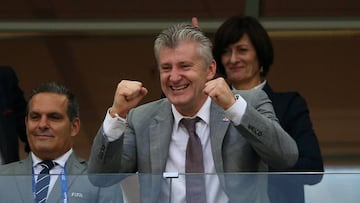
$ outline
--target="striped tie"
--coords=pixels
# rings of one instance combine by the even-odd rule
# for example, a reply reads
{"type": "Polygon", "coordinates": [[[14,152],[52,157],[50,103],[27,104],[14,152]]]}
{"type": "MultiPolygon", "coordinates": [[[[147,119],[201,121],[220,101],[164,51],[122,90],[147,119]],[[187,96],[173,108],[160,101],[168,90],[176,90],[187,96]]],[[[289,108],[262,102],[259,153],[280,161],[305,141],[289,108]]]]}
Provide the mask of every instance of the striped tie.
{"type": "Polygon", "coordinates": [[[46,200],[50,179],[49,171],[55,166],[55,163],[53,161],[49,160],[44,160],[46,161],[42,161],[40,164],[43,168],[39,175],[38,176],[36,183],[36,202],[39,203],[44,203],[46,200]]]}

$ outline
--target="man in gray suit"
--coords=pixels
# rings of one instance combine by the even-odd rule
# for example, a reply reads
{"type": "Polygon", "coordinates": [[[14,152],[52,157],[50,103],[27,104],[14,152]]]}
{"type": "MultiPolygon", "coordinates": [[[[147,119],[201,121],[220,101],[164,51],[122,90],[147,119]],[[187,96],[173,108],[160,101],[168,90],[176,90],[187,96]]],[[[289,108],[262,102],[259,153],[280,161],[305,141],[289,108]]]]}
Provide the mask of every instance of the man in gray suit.
{"type": "MultiPolygon", "coordinates": [[[[204,174],[213,174],[205,177],[206,194],[206,202],[268,202],[266,189],[267,179],[265,174],[241,175],[233,173],[246,172],[266,172],[269,166],[280,169],[290,167],[296,162],[298,154],[297,147],[294,141],[279,125],[276,118],[270,101],[262,90],[249,92],[237,92],[235,97],[225,80],[221,78],[214,79],[216,71],[216,63],[212,56],[210,40],[196,28],[190,25],[178,24],[162,31],[155,41],[154,49],[159,68],[161,87],[166,97],[150,103],[134,108],[148,92],[141,82],[124,80],[119,83],[116,90],[112,107],[108,110],[103,124],[94,140],[89,161],[89,173],[131,173],[140,172],[140,196],[141,202],[169,202],[170,197],[172,202],[188,202],[185,184],[187,177],[181,176],[172,182],[163,179],[161,175],[165,172],[177,172],[181,174],[186,172],[187,159],[186,153],[188,134],[181,119],[199,117],[200,121],[196,125],[196,133],[200,139],[202,149],[204,174]],[[170,182],[173,191],[168,190],[170,182]]],[[[113,184],[116,180],[91,178],[91,182],[101,185],[113,184]]]]}
{"type": "Polygon", "coordinates": [[[82,159],[75,155],[72,148],[74,140],[80,129],[79,107],[74,95],[70,90],[63,86],[55,83],[44,83],[33,90],[28,102],[26,119],[25,117],[27,135],[29,142],[31,151],[29,155],[26,159],[1,166],[0,171],[0,202],[82,202],[87,203],[92,202],[96,203],[101,202],[122,202],[122,192],[120,186],[116,185],[106,188],[101,188],[93,186],[90,182],[87,175],[87,163],[82,159]],[[44,188],[49,191],[44,194],[44,198],[39,199],[36,189],[38,185],[40,174],[45,165],[40,164],[47,159],[56,165],[49,171],[50,177],[49,186],[44,188]]]}

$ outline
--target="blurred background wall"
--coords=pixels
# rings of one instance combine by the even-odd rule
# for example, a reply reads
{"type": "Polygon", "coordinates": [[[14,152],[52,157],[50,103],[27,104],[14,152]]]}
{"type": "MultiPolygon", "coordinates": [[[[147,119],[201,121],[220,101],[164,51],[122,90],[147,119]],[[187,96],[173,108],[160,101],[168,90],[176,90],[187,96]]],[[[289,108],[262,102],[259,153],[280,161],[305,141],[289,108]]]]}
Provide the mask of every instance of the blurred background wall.
{"type": "Polygon", "coordinates": [[[356,0],[337,1],[333,0],[307,0],[297,1],[275,0],[270,1],[252,0],[208,0],[196,1],[184,0],[175,2],[162,0],[109,1],[81,0],[74,1],[64,0],[60,1],[52,0],[0,0],[0,64],[14,67],[26,96],[28,96],[31,89],[41,82],[54,81],[64,83],[76,93],[80,102],[82,129],[76,140],[76,150],[82,157],[88,157],[93,138],[104,117],[106,109],[111,106],[114,92],[118,82],[123,79],[140,80],[150,91],[143,102],[158,99],[161,95],[156,64],[153,55],[153,41],[162,28],[174,23],[182,21],[190,22],[191,16],[197,16],[200,22],[200,26],[211,38],[219,25],[227,18],[233,15],[252,15],[258,17],[269,32],[275,48],[275,61],[268,78],[274,89],[280,91],[298,91],[307,99],[315,131],[318,137],[326,166],[341,165],[360,165],[360,106],[359,83],[360,68],[358,63],[360,56],[360,1],[356,0]]]}

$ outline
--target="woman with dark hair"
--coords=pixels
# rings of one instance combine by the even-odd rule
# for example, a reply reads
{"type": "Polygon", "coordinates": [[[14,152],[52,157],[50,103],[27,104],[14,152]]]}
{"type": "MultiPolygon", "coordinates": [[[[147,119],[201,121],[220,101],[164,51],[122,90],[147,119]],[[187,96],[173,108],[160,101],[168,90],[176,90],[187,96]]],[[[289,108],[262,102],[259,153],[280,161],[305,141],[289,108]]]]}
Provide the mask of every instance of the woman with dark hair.
{"type": "MultiPolygon", "coordinates": [[[[263,89],[268,95],[273,104],[275,112],[283,129],[296,141],[299,151],[299,158],[296,165],[286,170],[292,172],[323,172],[323,164],[319,144],[312,126],[306,101],[298,92],[274,92],[266,80],[267,75],[273,62],[273,49],[271,40],[267,32],[256,18],[247,16],[236,16],[228,19],[219,27],[215,35],[213,52],[217,65],[218,74],[226,78],[233,89],[242,90],[247,90],[259,88],[263,89]]],[[[273,175],[269,177],[269,183],[268,190],[271,201],[275,203],[284,202],[304,202],[304,184],[310,184],[311,185],[320,182],[322,175],[304,175],[300,176],[292,175],[273,175]]],[[[276,170],[270,168],[270,172],[276,170]]]]}

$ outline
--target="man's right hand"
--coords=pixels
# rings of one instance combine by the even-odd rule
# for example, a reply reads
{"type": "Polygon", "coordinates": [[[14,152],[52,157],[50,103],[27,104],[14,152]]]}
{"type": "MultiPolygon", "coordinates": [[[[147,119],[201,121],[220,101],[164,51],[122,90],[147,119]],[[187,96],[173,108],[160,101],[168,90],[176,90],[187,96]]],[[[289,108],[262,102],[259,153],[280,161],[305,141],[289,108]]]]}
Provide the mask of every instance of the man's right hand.
{"type": "Polygon", "coordinates": [[[112,117],[115,117],[115,114],[117,114],[121,117],[125,119],[128,112],[137,105],[148,92],[148,91],[145,87],[144,88],[142,83],[137,81],[122,80],[117,86],[116,92],[115,92],[113,104],[111,108],[110,113],[112,117]]]}

